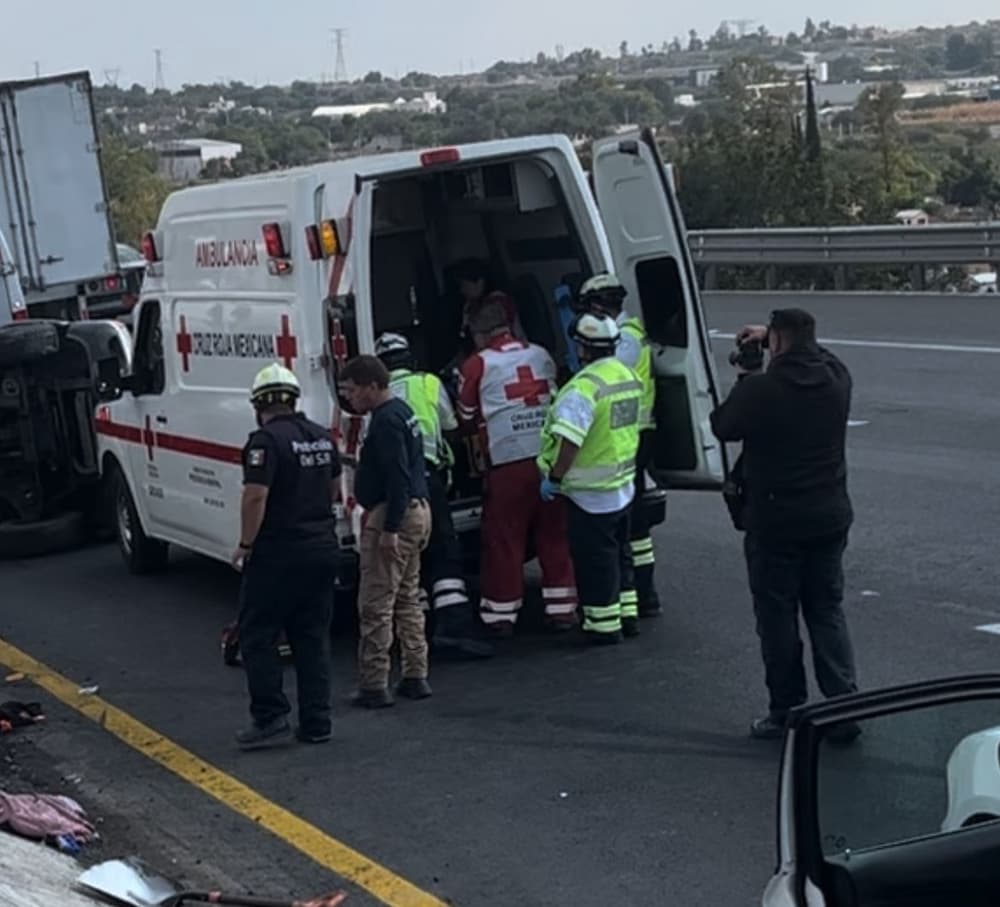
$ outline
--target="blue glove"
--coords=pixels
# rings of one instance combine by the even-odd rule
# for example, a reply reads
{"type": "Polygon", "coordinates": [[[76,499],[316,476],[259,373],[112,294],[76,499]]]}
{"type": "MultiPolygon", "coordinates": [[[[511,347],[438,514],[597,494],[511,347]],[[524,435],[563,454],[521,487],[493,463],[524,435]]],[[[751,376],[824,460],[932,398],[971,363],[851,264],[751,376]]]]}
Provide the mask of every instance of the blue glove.
{"type": "Polygon", "coordinates": [[[560,486],[559,482],[553,481],[548,477],[544,477],[541,482],[540,491],[541,497],[543,501],[550,502],[554,500],[559,493],[560,486]]]}

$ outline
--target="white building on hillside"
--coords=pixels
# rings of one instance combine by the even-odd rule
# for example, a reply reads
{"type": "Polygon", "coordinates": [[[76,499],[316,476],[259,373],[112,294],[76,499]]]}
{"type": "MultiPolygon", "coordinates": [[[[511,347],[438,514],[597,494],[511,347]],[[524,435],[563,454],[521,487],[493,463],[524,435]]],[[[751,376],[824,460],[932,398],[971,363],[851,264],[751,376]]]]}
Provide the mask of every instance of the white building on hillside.
{"type": "Polygon", "coordinates": [[[400,96],[392,102],[385,102],[365,104],[319,106],[312,111],[312,118],[340,119],[346,116],[359,118],[378,111],[402,111],[423,114],[441,114],[447,112],[447,104],[439,98],[436,91],[425,91],[418,97],[407,100],[400,96]]]}

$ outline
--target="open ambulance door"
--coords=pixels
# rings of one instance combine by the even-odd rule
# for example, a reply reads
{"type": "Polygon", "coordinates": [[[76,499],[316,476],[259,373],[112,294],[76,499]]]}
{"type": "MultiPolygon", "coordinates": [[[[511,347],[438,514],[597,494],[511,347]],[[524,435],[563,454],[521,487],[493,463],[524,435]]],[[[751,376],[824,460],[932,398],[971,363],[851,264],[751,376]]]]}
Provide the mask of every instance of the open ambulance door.
{"type": "Polygon", "coordinates": [[[725,446],[712,435],[709,415],[720,402],[718,380],[694,272],[686,241],[686,231],[669,175],[659,155],[652,132],[648,129],[596,141],[593,148],[592,179],[594,192],[609,241],[616,273],[627,289],[626,308],[642,317],[652,348],[656,395],[655,413],[657,428],[650,473],[661,487],[697,490],[721,490],[728,472],[725,446]]]}

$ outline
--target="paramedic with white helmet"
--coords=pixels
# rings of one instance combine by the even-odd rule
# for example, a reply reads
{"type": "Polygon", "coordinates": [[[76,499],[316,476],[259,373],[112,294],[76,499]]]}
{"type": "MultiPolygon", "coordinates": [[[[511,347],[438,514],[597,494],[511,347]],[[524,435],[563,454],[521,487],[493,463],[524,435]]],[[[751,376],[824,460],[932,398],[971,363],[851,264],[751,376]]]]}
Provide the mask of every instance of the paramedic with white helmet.
{"type": "Polygon", "coordinates": [[[640,617],[653,617],[663,613],[655,581],[655,552],[647,516],[643,506],[643,497],[646,491],[646,470],[651,460],[655,426],[655,383],[652,371],[652,352],[645,329],[639,318],[630,315],[623,309],[627,290],[613,273],[599,273],[582,284],[579,295],[580,309],[614,319],[620,330],[620,338],[616,351],[616,357],[635,372],[642,386],[642,403],[640,415],[640,438],[636,467],[636,492],[630,512],[630,537],[640,617]]]}

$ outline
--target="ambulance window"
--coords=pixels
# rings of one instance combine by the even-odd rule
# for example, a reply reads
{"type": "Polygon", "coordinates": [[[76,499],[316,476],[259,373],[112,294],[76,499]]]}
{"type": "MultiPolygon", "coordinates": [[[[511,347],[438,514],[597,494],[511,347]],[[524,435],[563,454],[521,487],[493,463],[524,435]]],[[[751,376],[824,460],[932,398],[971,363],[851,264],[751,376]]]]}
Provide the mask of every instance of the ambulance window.
{"type": "Polygon", "coordinates": [[[143,304],[136,335],[136,352],[134,366],[138,392],[141,394],[156,395],[162,394],[165,388],[164,348],[160,305],[157,301],[147,300],[143,304]]]}
{"type": "Polygon", "coordinates": [[[688,329],[682,277],[676,260],[668,255],[639,262],[636,267],[636,278],[644,324],[651,341],[656,345],[684,348],[688,346],[688,329]]]}

